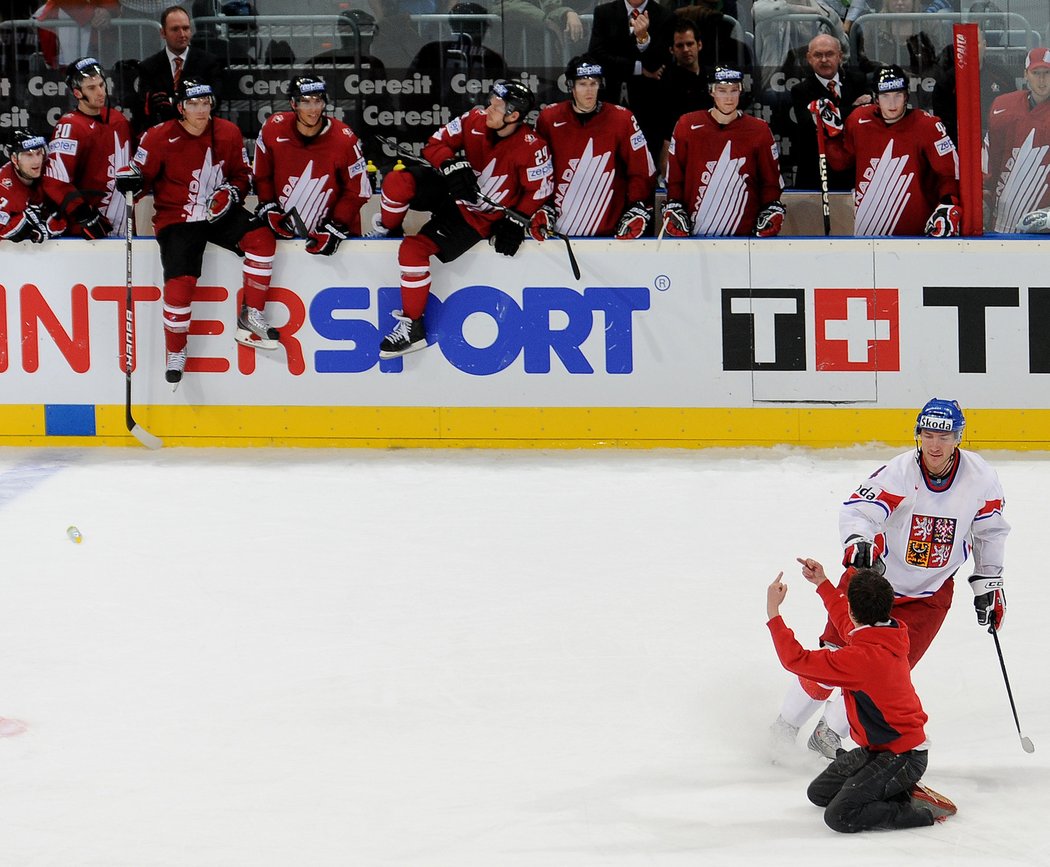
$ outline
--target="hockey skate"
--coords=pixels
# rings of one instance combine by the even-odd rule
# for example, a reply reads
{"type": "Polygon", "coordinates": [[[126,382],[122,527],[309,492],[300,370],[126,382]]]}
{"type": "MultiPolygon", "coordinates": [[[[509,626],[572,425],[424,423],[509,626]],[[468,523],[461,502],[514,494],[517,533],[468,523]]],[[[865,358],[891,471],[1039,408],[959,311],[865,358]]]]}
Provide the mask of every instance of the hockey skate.
{"type": "Polygon", "coordinates": [[[379,359],[390,359],[423,349],[427,346],[425,329],[422,318],[414,319],[404,316],[402,311],[398,310],[392,313],[397,322],[395,328],[380,342],[379,359]]]}
{"type": "Polygon", "coordinates": [[[799,729],[799,727],[790,724],[779,715],[770,728],[769,746],[773,764],[782,764],[794,751],[799,729]]]}
{"type": "Polygon", "coordinates": [[[187,356],[185,348],[176,352],[167,352],[167,369],[165,375],[166,381],[173,385],[173,391],[181,381],[185,366],[187,356]]]}
{"type": "Polygon", "coordinates": [[[277,348],[279,339],[279,330],[270,326],[261,310],[254,308],[242,306],[238,319],[235,340],[243,345],[265,350],[273,350],[277,348]]]}
{"type": "Polygon", "coordinates": [[[821,717],[807,743],[808,748],[830,760],[834,760],[845,751],[842,745],[840,736],[828,726],[825,718],[821,717]]]}
{"type": "Polygon", "coordinates": [[[957,813],[957,806],[949,799],[920,783],[915,784],[908,794],[913,805],[917,807],[924,807],[932,813],[935,822],[942,822],[957,813]]]}
{"type": "Polygon", "coordinates": [[[392,228],[388,228],[382,225],[380,212],[373,215],[370,231],[362,235],[362,240],[376,240],[390,237],[393,238],[403,237],[403,232],[400,227],[392,228]]]}

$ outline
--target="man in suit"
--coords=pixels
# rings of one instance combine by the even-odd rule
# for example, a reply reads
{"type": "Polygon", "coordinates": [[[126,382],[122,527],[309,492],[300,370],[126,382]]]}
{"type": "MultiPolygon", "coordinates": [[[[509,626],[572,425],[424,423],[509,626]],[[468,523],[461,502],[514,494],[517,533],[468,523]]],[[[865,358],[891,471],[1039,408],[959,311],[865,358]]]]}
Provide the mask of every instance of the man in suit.
{"type": "Polygon", "coordinates": [[[136,113],[137,129],[140,130],[178,117],[174,99],[179,80],[191,79],[211,86],[217,106],[221,92],[222,63],[220,59],[198,48],[191,48],[192,29],[189,16],[181,6],[169,6],[161,15],[161,34],[166,47],[140,62],[137,89],[139,100],[136,113]]]}
{"type": "MultiPolygon", "coordinates": [[[[820,189],[815,122],[807,106],[815,100],[830,99],[837,105],[843,120],[858,106],[872,102],[870,88],[864,75],[856,70],[842,68],[843,54],[839,40],[828,34],[819,34],[810,41],[806,56],[809,69],[804,78],[790,90],[797,130],[792,139],[792,153],[797,169],[794,187],[800,189],[820,189]]],[[[852,171],[836,171],[828,169],[829,191],[847,191],[853,188],[854,179],[852,171]]]]}
{"type": "Polygon", "coordinates": [[[667,50],[673,16],[671,12],[654,0],[613,0],[595,7],[592,30],[588,53],[594,56],[602,66],[606,76],[606,100],[631,107],[654,157],[658,158],[662,139],[659,80],[669,59],[667,50]]]}

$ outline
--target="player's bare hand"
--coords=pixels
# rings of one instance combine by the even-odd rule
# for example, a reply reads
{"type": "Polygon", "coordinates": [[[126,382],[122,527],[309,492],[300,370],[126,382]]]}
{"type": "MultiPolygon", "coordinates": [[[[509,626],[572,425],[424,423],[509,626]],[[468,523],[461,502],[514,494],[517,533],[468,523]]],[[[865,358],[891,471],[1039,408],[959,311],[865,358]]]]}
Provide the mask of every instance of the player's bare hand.
{"type": "Polygon", "coordinates": [[[783,581],[783,573],[781,570],[767,589],[767,619],[772,619],[780,614],[779,609],[787,593],[788,587],[783,581]]]}
{"type": "Polygon", "coordinates": [[[797,558],[797,562],[802,565],[802,575],[808,582],[816,586],[825,581],[829,580],[825,573],[823,566],[816,560],[809,558],[797,558]]]}

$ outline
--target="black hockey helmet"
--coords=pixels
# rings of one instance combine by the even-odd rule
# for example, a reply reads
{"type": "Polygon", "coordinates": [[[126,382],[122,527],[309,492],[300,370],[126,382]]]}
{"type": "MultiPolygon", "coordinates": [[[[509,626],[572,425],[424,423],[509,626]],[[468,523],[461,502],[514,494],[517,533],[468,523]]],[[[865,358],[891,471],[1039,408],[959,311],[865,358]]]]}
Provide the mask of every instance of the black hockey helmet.
{"type": "Polygon", "coordinates": [[[490,94],[496,96],[504,101],[506,108],[506,113],[519,112],[519,120],[524,121],[526,116],[535,108],[535,97],[531,90],[521,81],[500,79],[493,83],[490,94]]]}
{"type": "Polygon", "coordinates": [[[717,65],[711,74],[710,83],[712,87],[716,84],[723,83],[733,83],[740,84],[742,90],[744,77],[742,71],[726,65],[717,65]]]}
{"type": "Polygon", "coordinates": [[[326,103],[328,98],[326,81],[316,76],[306,75],[301,75],[292,80],[289,90],[289,96],[293,101],[297,101],[307,96],[320,96],[326,103]]]}
{"type": "Polygon", "coordinates": [[[48,143],[46,138],[27,128],[20,127],[13,129],[9,135],[8,155],[12,158],[17,154],[38,150],[46,151],[48,143]]]}
{"type": "Polygon", "coordinates": [[[180,106],[189,99],[208,97],[213,108],[215,104],[215,99],[213,90],[210,84],[191,79],[183,78],[179,83],[176,95],[176,104],[180,106]]]}
{"type": "Polygon", "coordinates": [[[566,84],[570,89],[577,80],[584,78],[593,78],[598,81],[601,88],[605,86],[603,66],[596,58],[589,54],[582,54],[571,59],[568,64],[565,73],[566,84]]]}
{"type": "Polygon", "coordinates": [[[880,94],[896,92],[908,92],[910,88],[908,75],[899,65],[889,65],[880,68],[875,74],[873,85],[873,89],[876,96],[880,94]]]}
{"type": "Polygon", "coordinates": [[[84,79],[98,76],[105,80],[105,72],[99,61],[93,57],[82,57],[69,64],[66,70],[66,84],[69,89],[80,88],[84,79]]]}

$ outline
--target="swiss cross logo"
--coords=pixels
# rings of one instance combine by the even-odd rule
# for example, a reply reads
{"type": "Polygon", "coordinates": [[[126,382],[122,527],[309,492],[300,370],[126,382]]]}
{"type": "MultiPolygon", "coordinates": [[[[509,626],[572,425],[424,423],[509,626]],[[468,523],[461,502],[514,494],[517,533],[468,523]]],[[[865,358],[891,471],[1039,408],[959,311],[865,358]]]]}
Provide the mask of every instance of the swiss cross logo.
{"type": "Polygon", "coordinates": [[[898,304],[898,289],[858,289],[814,288],[815,355],[816,369],[823,371],[900,371],[900,342],[898,304]]]}
{"type": "Polygon", "coordinates": [[[937,569],[948,564],[953,547],[957,523],[955,519],[915,514],[913,516],[905,558],[907,563],[914,566],[937,569]]]}

